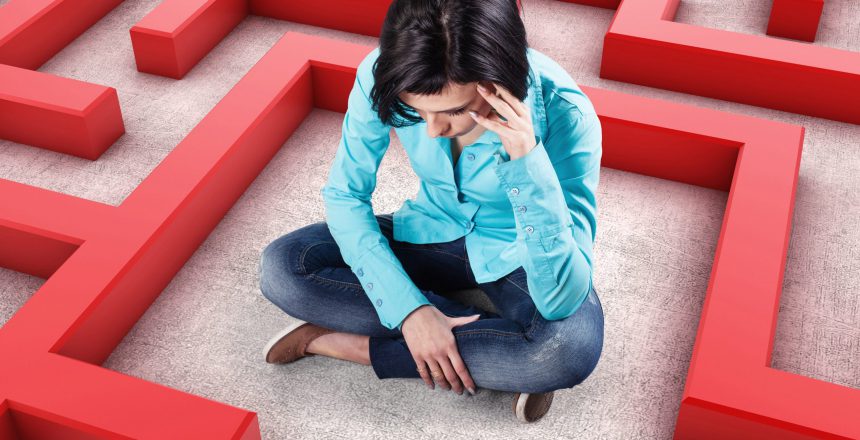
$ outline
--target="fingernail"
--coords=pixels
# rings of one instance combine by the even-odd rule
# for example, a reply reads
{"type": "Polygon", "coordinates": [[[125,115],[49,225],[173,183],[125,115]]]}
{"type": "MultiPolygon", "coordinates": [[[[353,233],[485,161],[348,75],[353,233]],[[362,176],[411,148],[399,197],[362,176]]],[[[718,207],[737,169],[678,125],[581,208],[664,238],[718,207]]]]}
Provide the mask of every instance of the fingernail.
{"type": "Polygon", "coordinates": [[[474,117],[472,118],[477,118],[477,116],[476,112],[470,110],[469,112],[470,116],[474,117]]]}
{"type": "Polygon", "coordinates": [[[483,86],[479,84],[478,83],[477,87],[480,91],[485,92],[488,90],[483,86]]]}
{"type": "Polygon", "coordinates": [[[475,390],[471,388],[467,388],[467,389],[471,395],[475,395],[475,390]]]}

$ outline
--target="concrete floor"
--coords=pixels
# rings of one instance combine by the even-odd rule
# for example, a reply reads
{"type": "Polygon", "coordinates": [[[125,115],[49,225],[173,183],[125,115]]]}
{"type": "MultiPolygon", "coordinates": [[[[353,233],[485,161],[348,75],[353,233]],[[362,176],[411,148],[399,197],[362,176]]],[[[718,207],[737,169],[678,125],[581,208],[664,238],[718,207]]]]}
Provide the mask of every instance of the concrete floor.
{"type": "MultiPolygon", "coordinates": [[[[261,361],[259,351],[269,336],[292,321],[257,291],[258,254],[268,242],[302,225],[325,219],[320,191],[338,143],[343,114],[315,109],[109,358],[104,367],[257,412],[264,438],[375,438],[379,430],[401,438],[671,438],[728,193],[604,168],[598,194],[599,212],[594,277],[606,315],[605,348],[599,365],[590,378],[576,388],[557,392],[551,413],[537,425],[520,425],[509,411],[511,394],[484,390],[473,398],[438,389],[431,392],[418,380],[405,379],[378,380],[369,367],[319,356],[276,368],[261,361]]],[[[529,44],[554,58],[581,84],[804,125],[806,135],[773,358],[774,368],[860,389],[860,232],[855,223],[860,214],[860,126],[628,84],[598,78],[602,38],[615,11],[546,0],[524,1],[529,44]]],[[[247,18],[181,82],[136,72],[128,30],[160,2],[153,0],[127,0],[38,70],[117,88],[127,133],[96,162],[0,140],[0,177],[117,206],[287,30],[376,45],[375,38],[258,17],[247,18]]],[[[764,34],[771,0],[683,0],[676,21],[752,34],[764,34]]],[[[381,165],[374,205],[376,213],[392,212],[416,192],[419,184],[396,137],[381,165]]],[[[849,0],[827,0],[816,44],[860,52],[860,3],[849,0]]],[[[42,284],[43,280],[0,268],[0,324],[5,323],[42,284]]]]}

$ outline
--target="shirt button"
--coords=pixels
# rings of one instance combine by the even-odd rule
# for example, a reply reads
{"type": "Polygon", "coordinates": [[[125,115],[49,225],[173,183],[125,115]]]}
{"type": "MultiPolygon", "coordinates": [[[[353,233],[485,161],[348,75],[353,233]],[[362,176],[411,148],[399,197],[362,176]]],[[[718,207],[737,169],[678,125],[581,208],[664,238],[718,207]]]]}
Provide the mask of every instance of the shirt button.
{"type": "Polygon", "coordinates": [[[475,155],[470,153],[470,154],[467,155],[467,157],[469,160],[473,160],[475,159],[475,155]]]}
{"type": "Polygon", "coordinates": [[[357,271],[357,275],[360,277],[364,275],[363,269],[359,268],[357,271]]]}
{"type": "Polygon", "coordinates": [[[368,290],[372,290],[373,288],[373,283],[368,283],[367,286],[368,290]]]}
{"type": "Polygon", "coordinates": [[[527,232],[531,234],[534,230],[534,228],[530,225],[525,227],[526,232],[527,232]]]}
{"type": "Polygon", "coordinates": [[[518,196],[519,192],[518,188],[515,187],[510,190],[511,194],[516,196],[517,194],[518,196]]]}
{"type": "Polygon", "coordinates": [[[377,299],[376,303],[377,307],[380,307],[382,304],[382,299],[377,299]]]}
{"type": "Polygon", "coordinates": [[[521,212],[526,212],[527,209],[526,206],[522,205],[523,206],[519,206],[518,210],[521,212]]]}

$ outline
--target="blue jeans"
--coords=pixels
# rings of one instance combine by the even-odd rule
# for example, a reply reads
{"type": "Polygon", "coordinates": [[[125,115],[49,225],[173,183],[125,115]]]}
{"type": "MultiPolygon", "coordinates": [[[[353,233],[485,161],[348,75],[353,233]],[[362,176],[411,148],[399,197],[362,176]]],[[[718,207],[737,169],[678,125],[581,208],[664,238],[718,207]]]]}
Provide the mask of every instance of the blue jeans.
{"type": "MultiPolygon", "coordinates": [[[[592,288],[587,298],[573,315],[561,320],[546,320],[537,310],[528,292],[525,270],[521,267],[494,282],[476,283],[470,266],[464,237],[447,243],[417,244],[393,240],[392,214],[375,215],[381,230],[404,269],[416,285],[439,311],[450,317],[480,315],[478,320],[452,328],[459,353],[477,387],[502,391],[534,393],[574,387],[586,379],[597,365],[602,350],[604,315],[597,293],[592,288]],[[479,288],[488,296],[498,313],[489,312],[446,297],[446,291],[479,288]]],[[[260,288],[263,295],[290,316],[333,330],[370,336],[370,364],[378,378],[420,378],[415,362],[400,331],[382,326],[375,309],[353,272],[343,260],[340,251],[325,222],[317,222],[300,228],[273,241],[262,252],[260,264],[260,288]]]]}

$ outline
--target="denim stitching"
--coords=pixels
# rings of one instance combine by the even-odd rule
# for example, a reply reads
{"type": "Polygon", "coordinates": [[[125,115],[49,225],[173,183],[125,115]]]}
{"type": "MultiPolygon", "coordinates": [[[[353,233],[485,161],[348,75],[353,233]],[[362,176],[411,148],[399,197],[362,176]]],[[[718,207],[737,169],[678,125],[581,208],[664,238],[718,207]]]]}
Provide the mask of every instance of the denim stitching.
{"type": "Polygon", "coordinates": [[[492,329],[476,329],[472,330],[459,331],[455,335],[480,334],[496,334],[502,336],[510,336],[522,338],[524,336],[523,333],[513,332],[506,332],[498,330],[492,329]]]}
{"type": "Polygon", "coordinates": [[[300,255],[299,260],[299,267],[304,274],[309,274],[304,263],[305,257],[308,251],[312,248],[322,244],[331,243],[336,243],[332,241],[320,241],[305,247],[300,255]]]}
{"type": "Polygon", "coordinates": [[[299,265],[302,272],[307,275],[310,279],[331,284],[337,286],[343,285],[349,288],[356,289],[363,292],[363,287],[359,284],[333,280],[322,277],[312,273],[308,273],[307,269],[304,263],[306,255],[311,248],[324,244],[337,243],[334,241],[320,241],[308,246],[304,248],[299,258],[299,265]]]}
{"type": "MultiPolygon", "coordinates": [[[[525,334],[527,338],[534,331],[535,327],[534,323],[535,323],[538,312],[537,308],[535,306],[535,310],[532,317],[528,328],[525,334]]],[[[530,296],[529,292],[525,289],[524,289],[519,285],[512,280],[506,275],[505,280],[516,286],[518,288],[525,293],[530,296]]]]}
{"type": "Polygon", "coordinates": [[[393,249],[410,250],[424,251],[435,252],[443,254],[465,261],[464,258],[452,253],[437,249],[406,246],[389,246],[393,249]]]}
{"type": "Polygon", "coordinates": [[[328,279],[315,274],[308,274],[308,277],[313,280],[318,281],[322,283],[326,283],[337,286],[341,285],[360,291],[364,291],[364,287],[359,284],[340,281],[328,279]]]}
{"type": "Polygon", "coordinates": [[[466,264],[464,264],[465,278],[467,281],[471,281],[470,273],[470,269],[471,269],[466,246],[466,241],[464,238],[463,243],[463,250],[464,260],[466,264]]]}
{"type": "MultiPolygon", "coordinates": [[[[337,244],[336,241],[320,241],[305,247],[299,257],[299,264],[301,271],[312,279],[322,282],[326,282],[333,285],[343,285],[349,288],[358,289],[356,290],[364,291],[363,285],[359,284],[335,280],[329,279],[312,273],[308,273],[307,269],[304,263],[306,255],[310,249],[323,244],[337,244]]],[[[392,246],[391,249],[400,249],[426,251],[441,253],[447,255],[466,261],[465,259],[454,254],[440,250],[434,249],[425,249],[416,247],[402,246],[392,246]]]]}

